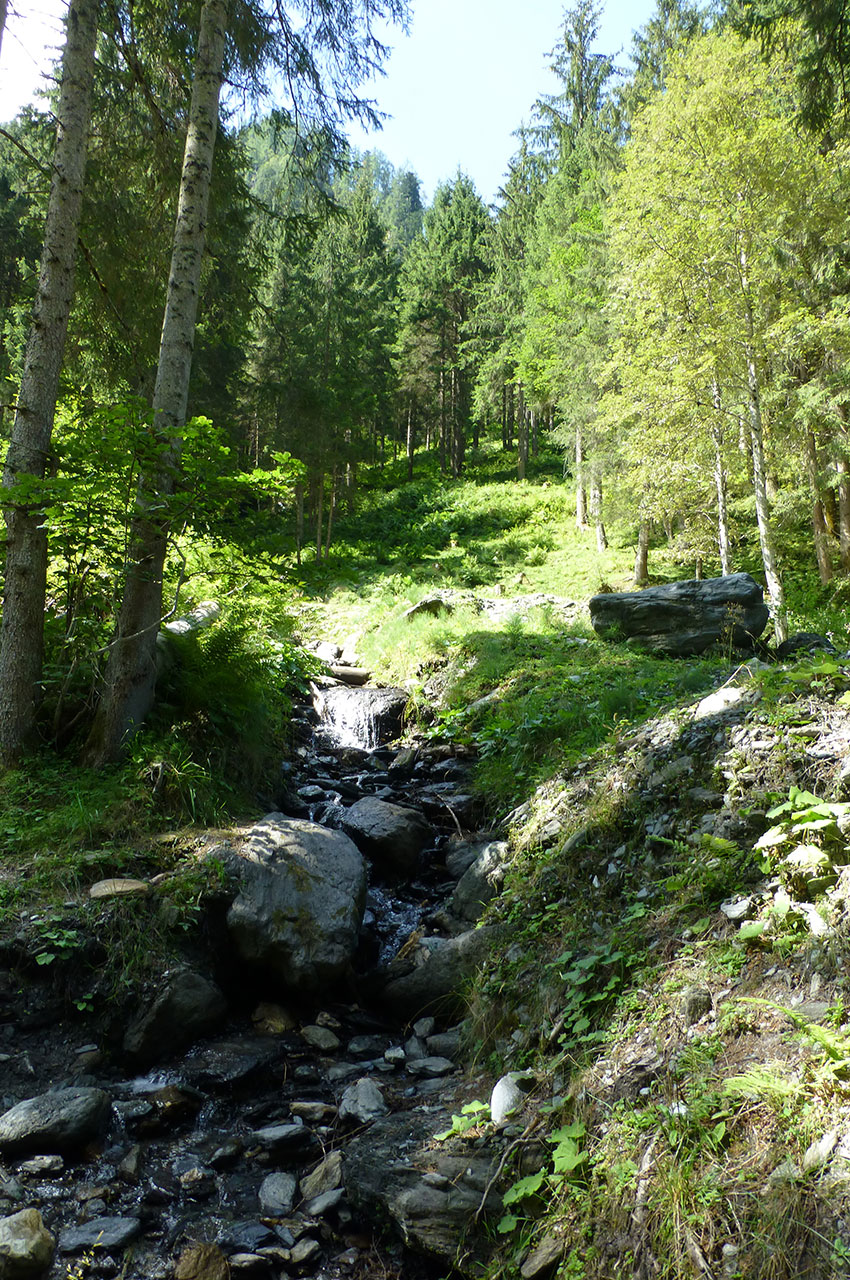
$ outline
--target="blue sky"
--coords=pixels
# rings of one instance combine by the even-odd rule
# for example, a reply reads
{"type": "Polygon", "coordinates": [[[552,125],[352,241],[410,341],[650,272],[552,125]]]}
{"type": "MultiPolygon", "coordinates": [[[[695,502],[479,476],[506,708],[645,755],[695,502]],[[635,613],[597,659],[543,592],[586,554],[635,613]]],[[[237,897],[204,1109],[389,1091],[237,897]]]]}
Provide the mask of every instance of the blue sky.
{"type": "MultiPolygon", "coordinates": [[[[391,116],[380,133],[368,135],[352,128],[351,141],[361,149],[380,148],[396,166],[411,166],[422,180],[426,198],[430,199],[438,182],[452,178],[459,168],[471,178],[486,201],[494,199],[516,146],[512,133],[528,117],[535,98],[558,87],[548,70],[546,55],[558,40],[565,4],[557,0],[412,0],[413,18],[409,36],[392,29],[386,39],[393,49],[385,75],[366,90],[381,110],[391,116]]],[[[0,121],[9,119],[33,96],[62,38],[60,18],[64,0],[12,0],[12,8],[26,11],[25,18],[10,16],[0,57],[0,121]]],[[[633,30],[646,22],[656,8],[654,0],[607,0],[598,43],[599,52],[622,53],[620,60],[625,66],[633,30]]]]}

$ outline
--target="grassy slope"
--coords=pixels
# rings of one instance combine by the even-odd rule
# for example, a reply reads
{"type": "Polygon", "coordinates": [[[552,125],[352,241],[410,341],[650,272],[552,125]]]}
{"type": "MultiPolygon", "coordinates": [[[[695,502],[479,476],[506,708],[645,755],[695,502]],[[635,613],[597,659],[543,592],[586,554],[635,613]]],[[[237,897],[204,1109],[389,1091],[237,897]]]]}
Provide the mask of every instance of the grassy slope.
{"type": "MultiPolygon", "coordinates": [[[[840,1160],[805,1155],[819,1138],[847,1130],[844,1078],[850,1054],[850,1027],[843,1027],[848,951],[843,898],[825,906],[821,894],[842,875],[832,864],[823,878],[783,868],[781,856],[805,839],[840,866],[847,860],[841,805],[814,817],[814,830],[791,840],[789,817],[778,851],[754,847],[771,820],[765,814],[800,784],[829,802],[841,794],[840,763],[810,750],[849,721],[840,699],[850,680],[840,664],[803,664],[791,674],[757,674],[757,702],[697,734],[692,709],[703,692],[736,669],[729,653],[689,662],[662,661],[595,640],[584,617],[567,626],[544,608],[520,623],[488,623],[471,608],[407,622],[403,610],[435,587],[471,588],[479,595],[547,592],[584,601],[604,580],[617,589],[629,585],[633,531],[612,529],[612,549],[599,557],[591,533],[573,529],[570,492],[552,475],[508,490],[488,482],[381,495],[355,528],[359,575],[347,581],[343,556],[321,612],[323,631],[355,646],[380,677],[408,683],[426,723],[479,749],[479,783],[498,817],[514,807],[512,871],[488,919],[504,929],[505,944],[476,985],[470,1016],[470,1101],[486,1100],[488,1086],[505,1069],[528,1070],[535,1081],[506,1177],[510,1188],[489,1265],[492,1275],[515,1275],[533,1247],[547,1237],[559,1241],[561,1277],[665,1276],[815,1277],[850,1274],[850,1188],[840,1160]],[[743,931],[718,910],[722,900],[746,893],[773,873],[774,881],[743,931]],[[818,902],[833,928],[826,940],[813,937],[796,902],[818,902]],[[437,688],[442,702],[436,713],[427,696],[437,688]]],[[[810,566],[786,566],[795,627],[847,635],[843,595],[812,588],[810,566]]],[[[656,553],[651,564],[658,577],[687,576],[687,569],[656,553]]],[[[460,1147],[486,1130],[486,1120],[453,1139],[460,1147]]]]}
{"type": "MultiPolygon", "coordinates": [[[[504,599],[537,591],[584,601],[604,581],[618,589],[630,581],[634,530],[611,527],[611,550],[599,555],[591,532],[574,530],[570,492],[552,458],[522,484],[505,485],[497,455],[465,483],[385,481],[363,492],[359,516],[339,521],[330,565],[304,573],[301,630],[352,644],[380,679],[407,683],[425,728],[475,746],[480,754],[479,784],[496,821],[515,809],[512,869],[491,918],[506,931],[505,945],[478,985],[470,1016],[470,1100],[507,1067],[532,1071],[531,1138],[518,1143],[505,1175],[515,1188],[496,1242],[494,1273],[515,1275],[530,1246],[549,1231],[565,1246],[561,1276],[829,1276],[846,1274],[850,1240],[840,1219],[847,1206],[837,1161],[805,1173],[802,1156],[813,1139],[846,1127],[844,1081],[850,1031],[843,1029],[847,946],[840,902],[829,939],[813,940],[799,912],[770,890],[750,939],[718,912],[719,902],[758,883],[765,854],[753,847],[770,821],[764,814],[797,783],[832,801],[841,789],[840,761],[813,767],[809,746],[845,723],[845,669],[759,677],[761,698],[748,723],[721,725],[712,740],[689,746],[690,707],[706,688],[730,675],[729,654],[676,664],[596,641],[582,613],[566,626],[554,611],[538,607],[522,621],[496,622],[470,608],[407,622],[403,610],[439,586],[504,599]],[[682,1014],[683,994],[694,984],[711,992],[712,1010],[691,1027],[682,1014]],[[751,996],[798,1008],[818,996],[802,1035],[781,1009],[748,1003],[751,996]],[[696,783],[721,798],[714,803],[688,795],[696,783]],[[684,757],[684,772],[664,771],[684,757]]],[[[48,760],[0,780],[5,852],[0,898],[7,937],[28,920],[28,945],[51,971],[68,958],[67,998],[85,1011],[111,996],[131,968],[161,958],[149,941],[189,935],[205,894],[216,889],[216,869],[198,865],[199,834],[211,811],[233,820],[246,799],[204,801],[210,779],[174,741],[166,751],[142,743],[128,765],[97,777],[48,760]],[[169,871],[148,899],[65,910],[97,878],[169,871]],[[87,970],[84,943],[88,928],[107,940],[113,967],[103,979],[87,970]]],[[[847,633],[842,595],[812,589],[810,567],[786,565],[796,627],[847,633]]],[[[842,867],[846,846],[837,811],[809,837],[842,867]]],[[[650,570],[660,578],[688,575],[667,549],[653,551],[650,570]]],[[[795,894],[817,898],[825,884],[796,872],[795,894]]]]}

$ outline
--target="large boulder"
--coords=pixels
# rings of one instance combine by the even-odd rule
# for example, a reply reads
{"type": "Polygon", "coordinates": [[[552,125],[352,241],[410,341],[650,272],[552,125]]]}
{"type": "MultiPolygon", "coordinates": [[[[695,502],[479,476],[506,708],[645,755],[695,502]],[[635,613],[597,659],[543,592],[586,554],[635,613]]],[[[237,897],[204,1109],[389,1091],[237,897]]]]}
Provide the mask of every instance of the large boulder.
{"type": "Polygon", "coordinates": [[[433,841],[434,833],[427,821],[415,810],[372,797],[364,797],[347,810],[342,820],[342,829],[354,842],[361,851],[383,871],[392,877],[411,875],[415,871],[421,851],[433,841]]]}
{"type": "Polygon", "coordinates": [[[87,1087],[69,1087],[56,1090],[22,1101],[0,1116],[0,1150],[22,1154],[48,1154],[79,1151],[101,1134],[111,1116],[111,1099],[102,1089],[87,1087]]]}
{"type": "Polygon", "coordinates": [[[686,656],[700,653],[717,641],[736,649],[751,650],[767,624],[769,614],[760,585],[747,573],[739,573],[713,579],[680,581],[632,592],[598,594],[589,601],[592,625],[601,638],[632,640],[653,651],[670,656],[686,656]]]}
{"type": "Polygon", "coordinates": [[[464,1009],[463,990],[470,984],[477,969],[488,956],[496,940],[496,930],[491,927],[480,927],[451,938],[425,937],[401,959],[394,960],[389,967],[381,997],[385,1006],[407,1022],[424,1013],[448,1016],[462,1013],[464,1009]]]}
{"type": "Polygon", "coordinates": [[[314,690],[314,705],[319,715],[323,735],[337,745],[372,749],[401,735],[404,710],[408,701],[408,695],[404,689],[389,687],[350,687],[346,685],[335,685],[314,690]]]}
{"type": "Polygon", "coordinates": [[[164,974],[160,989],[131,1024],[124,1037],[124,1051],[139,1064],[149,1064],[190,1044],[197,1038],[213,1029],[226,1013],[226,1000],[217,986],[201,975],[187,968],[179,968],[164,974]]]}
{"type": "Polygon", "coordinates": [[[229,865],[239,880],[240,889],[228,912],[227,925],[237,952],[244,961],[268,971],[288,986],[303,992],[322,990],[344,974],[355,951],[364,910],[366,890],[366,868],[362,855],[347,835],[307,821],[272,812],[251,830],[242,847],[231,856],[229,865]]]}
{"type": "Polygon", "coordinates": [[[485,844],[476,858],[463,873],[453,893],[450,905],[451,913],[460,920],[473,923],[480,919],[485,907],[500,891],[504,878],[509,849],[507,842],[493,841],[485,844]]]}
{"type": "Polygon", "coordinates": [[[457,1260],[459,1248],[480,1210],[495,1211],[501,1206],[501,1197],[493,1188],[497,1160],[487,1151],[454,1153],[433,1148],[434,1118],[406,1112],[379,1119],[366,1133],[350,1142],[344,1150],[343,1167],[346,1192],[353,1205],[369,1217],[388,1218],[394,1223],[408,1246],[452,1264],[457,1260]]]}

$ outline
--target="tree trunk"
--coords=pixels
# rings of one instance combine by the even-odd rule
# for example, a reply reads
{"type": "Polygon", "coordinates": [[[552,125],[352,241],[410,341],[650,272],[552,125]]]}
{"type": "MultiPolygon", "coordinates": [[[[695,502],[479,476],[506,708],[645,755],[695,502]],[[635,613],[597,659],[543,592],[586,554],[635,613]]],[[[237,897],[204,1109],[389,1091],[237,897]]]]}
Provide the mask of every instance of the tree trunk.
{"type": "Polygon", "coordinates": [[[837,466],[839,474],[838,498],[839,504],[839,524],[840,558],[841,568],[844,573],[850,573],[850,464],[844,459],[839,459],[837,466]]]}
{"type": "Polygon", "coordinates": [[[716,378],[713,382],[712,393],[716,417],[712,430],[712,437],[714,444],[714,474],[717,504],[718,545],[722,576],[732,574],[731,542],[729,531],[727,489],[727,478],[723,455],[724,432],[721,417],[721,401],[719,384],[716,378]]]}
{"type": "Polygon", "coordinates": [[[5,585],[0,636],[0,757],[13,762],[33,740],[42,673],[47,562],[47,538],[37,490],[45,475],[52,434],[61,367],[74,288],[74,273],[90,121],[94,61],[100,0],[71,0],[68,10],[50,194],[37,293],[26,348],[11,443],[5,461],[3,485],[7,492],[22,483],[35,484],[21,499],[12,494],[5,511],[6,529],[5,585]]]}
{"type": "Polygon", "coordinates": [[[753,469],[753,484],[762,560],[767,585],[771,600],[776,642],[781,644],[788,636],[787,614],[783,587],[778,569],[769,500],[767,494],[759,381],[754,355],[749,348],[746,353],[748,376],[748,398],[750,437],[753,469]]]}
{"type": "Polygon", "coordinates": [[[412,482],[413,478],[415,443],[415,434],[413,409],[412,404],[408,406],[407,419],[406,447],[407,465],[407,476],[408,482],[412,482]]]}
{"type": "Polygon", "coordinates": [[[319,565],[322,560],[322,545],[323,529],[324,507],[324,472],[319,477],[316,492],[316,560],[319,565]]]}
{"type": "Polygon", "coordinates": [[[645,586],[648,582],[648,557],[650,526],[649,520],[642,516],[639,524],[637,545],[634,569],[634,586],[645,586]]]}
{"type": "Polygon", "coordinates": [[[2,49],[2,41],[6,22],[8,6],[7,0],[0,0],[0,52],[2,49]]]}
{"type": "Polygon", "coordinates": [[[603,520],[603,501],[601,480],[594,467],[591,472],[590,509],[595,526],[597,549],[600,553],[608,549],[607,535],[603,520]]]}
{"type": "Polygon", "coordinates": [[[304,492],[303,485],[300,481],[296,483],[295,491],[296,511],[296,558],[297,564],[300,568],[302,561],[302,552],[304,533],[304,492]]]}
{"type": "Polygon", "coordinates": [[[584,451],[581,427],[577,425],[575,429],[575,468],[576,490],[576,526],[580,531],[588,526],[588,509],[587,494],[585,484],[584,451]]]}
{"type": "Polygon", "coordinates": [[[131,538],[131,555],[117,628],[108,659],[103,692],[87,747],[88,760],[98,765],[117,758],[151,708],[156,676],[155,648],[162,615],[163,572],[170,525],[168,500],[173,494],[187,404],[216,131],[229,0],[203,0],[176,221],[153,404],[155,437],[162,450],[160,465],[141,477],[131,538]]]}
{"type": "Polygon", "coordinates": [[[538,429],[539,425],[539,415],[532,409],[531,416],[531,457],[537,457],[539,450],[539,433],[538,429]]]}
{"type": "Polygon", "coordinates": [[[525,406],[523,388],[521,383],[518,388],[517,397],[517,475],[519,480],[524,480],[526,476],[528,453],[528,412],[525,406]]]}
{"type": "Polygon", "coordinates": [[[337,497],[337,472],[335,467],[332,474],[332,483],[328,513],[326,535],[323,556],[323,560],[327,562],[330,548],[337,497]]]}
{"type": "Polygon", "coordinates": [[[812,498],[812,516],[813,536],[817,566],[821,582],[825,584],[832,580],[833,574],[829,545],[829,536],[822,502],[816,439],[813,431],[809,430],[805,433],[805,446],[806,466],[812,498]]]}
{"type": "Polygon", "coordinates": [[[439,463],[441,476],[446,476],[446,406],[445,373],[444,369],[441,365],[439,377],[439,463]]]}

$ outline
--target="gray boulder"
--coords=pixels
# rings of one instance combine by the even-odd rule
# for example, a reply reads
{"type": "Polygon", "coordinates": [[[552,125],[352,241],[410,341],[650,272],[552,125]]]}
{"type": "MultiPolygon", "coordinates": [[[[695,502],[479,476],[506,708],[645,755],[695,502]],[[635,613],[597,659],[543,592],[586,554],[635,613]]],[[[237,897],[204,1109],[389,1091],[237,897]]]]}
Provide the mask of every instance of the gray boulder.
{"type": "Polygon", "coordinates": [[[40,1213],[35,1208],[30,1208],[0,1219],[0,1275],[6,1280],[31,1280],[42,1275],[49,1267],[53,1257],[55,1244],[54,1239],[44,1226],[40,1213]]]}
{"type": "Polygon", "coordinates": [[[314,705],[326,734],[341,745],[372,749],[399,737],[402,730],[403,716],[408,700],[406,691],[398,688],[358,687],[337,685],[315,690],[314,705]]]}
{"type": "Polygon", "coordinates": [[[739,573],[713,579],[675,582],[634,592],[598,594],[589,601],[592,626],[602,638],[632,640],[655,652],[671,656],[683,656],[701,653],[715,642],[728,643],[735,649],[751,650],[767,624],[769,614],[760,585],[747,573],[739,573]]]}
{"type": "Polygon", "coordinates": [[[342,821],[342,828],[362,852],[388,875],[395,877],[407,876],[414,872],[422,850],[433,841],[434,833],[427,821],[415,810],[372,797],[364,797],[347,810],[342,821]]]}
{"type": "Polygon", "coordinates": [[[242,848],[232,857],[231,868],[239,879],[240,889],[228,912],[227,925],[237,952],[244,961],[264,969],[290,987],[305,991],[321,990],[343,976],[356,948],[365,903],[367,867],[354,843],[342,832],[326,829],[314,823],[273,813],[252,829],[242,848]]]}
{"type": "Polygon", "coordinates": [[[141,1231],[141,1223],[139,1217],[104,1216],[93,1218],[77,1227],[68,1227],[59,1234],[59,1251],[64,1254],[79,1254],[95,1248],[106,1251],[122,1249],[134,1241],[141,1231]]]}
{"type": "Polygon", "coordinates": [[[141,1064],[149,1064],[184,1047],[215,1027],[225,1015],[227,1006],[224,996],[215,984],[192,970],[180,968],[164,974],[162,988],[129,1027],[124,1037],[123,1048],[130,1057],[141,1064]]]}
{"type": "MultiPolygon", "coordinates": [[[[408,1246],[454,1264],[465,1234],[470,1230],[498,1163],[491,1154],[466,1151],[459,1155],[432,1149],[434,1119],[406,1112],[377,1121],[363,1136],[354,1138],[346,1147],[344,1155],[344,1178],[348,1200],[366,1216],[392,1219],[408,1246]]],[[[501,1196],[490,1189],[484,1211],[494,1211],[501,1208],[501,1196]]]]}
{"type": "Polygon", "coordinates": [[[49,1092],[21,1102],[0,1116],[0,1147],[3,1151],[30,1154],[63,1152],[79,1150],[105,1130],[111,1111],[110,1096],[101,1089],[85,1087],[70,1087],[49,1092]]]}
{"type": "Polygon", "coordinates": [[[462,875],[453,893],[450,907],[452,914],[459,919],[474,922],[480,918],[486,905],[496,896],[501,889],[509,846],[506,842],[493,841],[485,844],[475,860],[462,875]]]}
{"type": "Polygon", "coordinates": [[[424,1012],[439,1012],[443,1017],[463,1013],[463,987],[471,981],[476,970],[489,954],[496,937],[496,929],[483,927],[464,932],[453,938],[431,937],[423,938],[414,952],[400,962],[394,961],[389,968],[382,996],[383,1001],[395,1014],[409,1021],[424,1012]]]}

